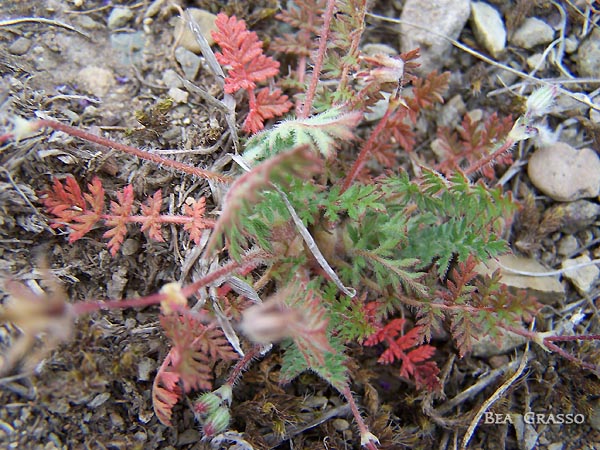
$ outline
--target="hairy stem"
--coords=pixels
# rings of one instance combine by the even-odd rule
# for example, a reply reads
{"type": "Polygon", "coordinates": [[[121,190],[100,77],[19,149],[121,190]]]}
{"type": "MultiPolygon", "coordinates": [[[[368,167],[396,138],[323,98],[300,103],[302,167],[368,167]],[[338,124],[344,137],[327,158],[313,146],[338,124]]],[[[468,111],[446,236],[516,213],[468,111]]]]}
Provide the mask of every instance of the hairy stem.
{"type": "Polygon", "coordinates": [[[300,119],[308,118],[315,95],[327,47],[331,23],[335,9],[336,0],[328,0],[326,9],[324,15],[324,20],[320,35],[319,45],[311,79],[306,95],[303,107],[299,115],[300,119]]]}
{"type": "Polygon", "coordinates": [[[346,191],[350,187],[362,168],[366,162],[367,158],[374,148],[376,138],[386,126],[389,119],[394,109],[391,101],[385,113],[371,134],[368,140],[363,147],[351,169],[344,181],[340,194],[346,191]]]}
{"type": "Polygon", "coordinates": [[[515,143],[512,139],[507,139],[499,148],[495,150],[487,156],[466,168],[464,172],[464,176],[469,176],[475,173],[491,163],[504,153],[508,152],[512,147],[515,143]]]}
{"type": "Polygon", "coordinates": [[[31,125],[33,129],[39,129],[47,127],[64,132],[72,136],[129,154],[154,163],[172,168],[182,172],[202,178],[225,183],[232,181],[230,177],[225,176],[198,168],[145,151],[138,148],[116,142],[71,126],[55,121],[46,119],[42,119],[35,122],[31,125]]]}

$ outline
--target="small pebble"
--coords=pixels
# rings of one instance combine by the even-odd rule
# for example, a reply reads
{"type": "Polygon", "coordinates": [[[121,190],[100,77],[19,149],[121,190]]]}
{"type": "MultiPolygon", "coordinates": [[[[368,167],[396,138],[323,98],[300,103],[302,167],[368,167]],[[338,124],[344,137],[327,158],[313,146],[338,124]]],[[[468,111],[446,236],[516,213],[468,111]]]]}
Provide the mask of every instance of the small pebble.
{"type": "Polygon", "coordinates": [[[182,88],[183,84],[179,76],[173,69],[168,69],[163,72],[162,80],[166,87],[171,88],[182,88]]]}
{"type": "Polygon", "coordinates": [[[564,233],[568,233],[572,234],[585,229],[592,225],[596,221],[600,215],[600,205],[587,200],[577,200],[577,201],[559,204],[551,207],[544,215],[557,214],[561,217],[561,224],[559,229],[564,233]]]}
{"type": "Polygon", "coordinates": [[[350,426],[349,422],[348,421],[344,419],[337,418],[332,421],[332,423],[333,427],[338,431],[342,431],[347,430],[350,426]]]}
{"type": "Polygon", "coordinates": [[[528,166],[528,174],[533,185],[546,195],[557,201],[573,201],[584,198],[597,197],[600,192],[600,159],[594,150],[587,148],[578,150],[563,142],[556,142],[555,144],[536,150],[530,158],[528,166]]]}
{"type": "Polygon", "coordinates": [[[114,74],[110,70],[100,67],[88,66],[79,71],[77,75],[77,83],[83,86],[84,89],[95,96],[100,98],[106,95],[115,84],[114,74]]]}
{"type": "Polygon", "coordinates": [[[186,79],[193,81],[196,77],[197,74],[200,67],[201,61],[200,57],[193,52],[183,47],[178,47],[175,51],[175,57],[184,72],[186,79]]]}
{"type": "Polygon", "coordinates": [[[570,235],[565,235],[559,242],[557,246],[557,251],[558,255],[563,256],[567,256],[573,254],[579,247],[578,241],[574,236],[570,235]]]}
{"type": "Polygon", "coordinates": [[[474,34],[477,40],[492,56],[496,58],[504,51],[506,44],[506,31],[504,23],[500,14],[497,9],[486,3],[482,2],[471,2],[471,22],[474,34]]]}
{"type": "Polygon", "coordinates": [[[546,68],[546,61],[541,53],[535,53],[527,58],[527,64],[530,70],[540,71],[544,71],[546,68]]]}
{"type": "Polygon", "coordinates": [[[134,17],[134,13],[129,8],[115,7],[111,12],[108,18],[107,24],[108,28],[112,30],[123,27],[134,17]]]}
{"type": "Polygon", "coordinates": [[[583,77],[597,77],[600,72],[600,31],[596,28],[588,38],[583,41],[579,47],[576,60],[578,69],[579,75],[583,77]]]}
{"type": "Polygon", "coordinates": [[[8,50],[11,54],[19,56],[26,54],[29,50],[32,44],[32,40],[22,37],[17,38],[8,48],[8,50]]]}
{"type": "MultiPolygon", "coordinates": [[[[564,272],[564,277],[571,281],[578,292],[582,295],[588,294],[600,275],[600,269],[595,265],[589,265],[583,267],[575,268],[564,272]]],[[[591,258],[585,254],[579,257],[563,261],[561,267],[565,269],[579,264],[583,264],[591,262],[591,258]]]]}
{"type": "Polygon", "coordinates": [[[519,47],[526,49],[530,49],[538,45],[551,43],[554,38],[554,31],[551,26],[547,24],[543,21],[533,17],[531,17],[526,19],[519,29],[512,35],[511,43],[519,47]]]}
{"type": "Polygon", "coordinates": [[[438,35],[446,36],[451,39],[457,39],[469,18],[471,10],[469,0],[432,0],[425,2],[421,0],[406,0],[401,15],[401,20],[425,27],[417,29],[406,24],[400,24],[400,46],[403,52],[409,51],[421,47],[420,69],[424,74],[436,69],[440,69],[447,60],[453,45],[445,38],[438,35]],[[436,35],[432,34],[428,30],[436,30],[436,35]]]}

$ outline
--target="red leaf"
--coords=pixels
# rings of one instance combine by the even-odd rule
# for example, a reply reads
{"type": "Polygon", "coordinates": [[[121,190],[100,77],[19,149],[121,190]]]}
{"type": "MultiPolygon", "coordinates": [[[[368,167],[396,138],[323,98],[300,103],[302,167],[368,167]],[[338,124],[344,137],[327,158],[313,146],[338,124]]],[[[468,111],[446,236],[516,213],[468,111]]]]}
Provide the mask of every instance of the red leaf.
{"type": "Polygon", "coordinates": [[[86,207],[82,214],[73,218],[78,224],[72,224],[70,228],[72,231],[69,238],[69,242],[73,242],[81,238],[92,229],[95,224],[101,219],[104,208],[104,197],[105,193],[101,181],[98,177],[94,177],[88,187],[89,193],[84,194],[84,197],[87,203],[91,206],[91,210],[86,207]]]}
{"type": "Polygon", "coordinates": [[[51,189],[42,193],[45,197],[43,203],[47,212],[57,217],[52,220],[52,228],[59,228],[66,225],[71,230],[70,242],[73,242],[81,238],[92,229],[95,224],[100,220],[104,209],[104,191],[100,180],[96,176],[88,186],[89,193],[83,194],[77,182],[72,176],[67,176],[63,183],[57,179],[53,179],[53,184],[51,189]]]}
{"type": "Polygon", "coordinates": [[[410,379],[414,379],[418,387],[425,387],[428,389],[433,390],[440,386],[437,377],[439,370],[434,361],[426,361],[432,357],[435,352],[435,347],[428,345],[424,345],[418,346],[421,330],[421,326],[416,326],[406,333],[401,335],[406,319],[393,319],[364,342],[364,345],[370,346],[384,342],[389,346],[381,355],[377,362],[384,364],[393,364],[397,359],[401,361],[400,376],[410,379]],[[405,350],[416,347],[409,352],[405,350]]]}
{"type": "Polygon", "coordinates": [[[164,242],[164,238],[162,234],[160,216],[160,211],[162,207],[162,193],[159,189],[155,194],[146,201],[146,204],[141,206],[141,210],[144,217],[144,221],[141,227],[141,231],[145,231],[148,230],[148,236],[149,238],[159,242],[164,242]]]}
{"type": "Polygon", "coordinates": [[[111,215],[105,221],[106,225],[113,228],[104,233],[103,238],[110,238],[108,245],[111,255],[114,256],[118,251],[122,243],[127,232],[127,219],[131,216],[134,197],[132,185],[129,185],[124,188],[122,192],[117,193],[117,202],[111,201],[111,215]]]}
{"type": "Polygon", "coordinates": [[[262,88],[257,95],[253,105],[251,101],[250,111],[243,125],[243,131],[252,134],[256,133],[264,128],[264,120],[285,114],[292,107],[292,103],[288,100],[288,96],[282,94],[282,92],[279,88],[272,92],[267,88],[262,88]]]}
{"type": "Polygon", "coordinates": [[[279,70],[279,63],[263,54],[262,43],[255,33],[247,30],[245,22],[233,16],[229,18],[224,14],[220,12],[215,21],[218,30],[212,32],[213,39],[221,48],[223,52],[217,52],[215,55],[220,64],[229,67],[224,89],[226,93],[232,93],[240,89],[251,90],[256,87],[256,82],[264,81],[278,74],[279,70]]]}
{"type": "Polygon", "coordinates": [[[171,372],[177,373],[182,382],[185,392],[195,389],[212,389],[213,367],[216,362],[236,359],[237,355],[232,349],[229,343],[225,338],[222,331],[217,329],[210,325],[206,325],[186,314],[174,313],[167,315],[162,315],[160,321],[165,333],[173,343],[173,347],[170,352],[170,360],[171,372]]]}
{"type": "Polygon", "coordinates": [[[204,222],[205,206],[206,202],[204,197],[202,197],[197,201],[196,201],[191,205],[185,205],[184,209],[185,215],[193,219],[191,221],[184,224],[184,229],[189,232],[191,238],[197,245],[200,241],[202,230],[207,228],[205,220],[204,222]]]}
{"type": "Polygon", "coordinates": [[[179,374],[167,370],[171,365],[171,352],[166,357],[158,371],[153,383],[152,394],[153,405],[155,413],[160,422],[167,426],[171,426],[172,409],[182,397],[182,391],[179,385],[179,374]]]}

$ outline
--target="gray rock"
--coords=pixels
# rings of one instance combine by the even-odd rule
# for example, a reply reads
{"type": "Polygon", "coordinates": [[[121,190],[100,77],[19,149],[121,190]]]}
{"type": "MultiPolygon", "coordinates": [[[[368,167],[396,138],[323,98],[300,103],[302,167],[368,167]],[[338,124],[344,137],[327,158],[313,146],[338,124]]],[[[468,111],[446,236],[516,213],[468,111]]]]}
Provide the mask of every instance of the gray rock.
{"type": "Polygon", "coordinates": [[[528,174],[535,187],[553,199],[559,201],[573,201],[583,198],[596,197],[600,192],[600,159],[593,149],[585,148],[578,150],[563,142],[557,142],[552,145],[536,150],[530,158],[528,166],[528,174]]]}
{"type": "Polygon", "coordinates": [[[500,268],[502,277],[501,282],[516,290],[525,289],[534,296],[541,302],[547,304],[556,304],[563,300],[565,296],[565,289],[556,276],[529,276],[517,274],[503,268],[508,268],[519,271],[538,273],[543,273],[552,270],[547,268],[534,259],[509,254],[492,259],[480,264],[476,267],[476,271],[483,275],[490,275],[495,271],[500,268]]]}
{"type": "Polygon", "coordinates": [[[583,77],[597,77],[600,72],[600,31],[596,27],[589,37],[583,41],[579,47],[577,54],[577,64],[579,75],[583,77]]]}
{"type": "Polygon", "coordinates": [[[554,38],[554,31],[550,25],[539,19],[531,17],[526,19],[522,25],[514,34],[511,39],[511,43],[515,45],[526,49],[530,49],[538,45],[551,43],[554,38]]]}
{"type": "MultiPolygon", "coordinates": [[[[188,8],[187,10],[193,19],[199,26],[203,36],[207,41],[209,45],[213,45],[214,41],[211,35],[211,32],[216,30],[215,20],[217,16],[207,11],[196,8],[188,8]]],[[[179,45],[194,53],[199,54],[201,53],[201,49],[196,40],[195,36],[188,27],[183,28],[185,24],[181,19],[177,19],[175,26],[174,35],[176,39],[180,36],[179,45]]]]}
{"type": "Polygon", "coordinates": [[[201,61],[200,57],[191,51],[183,47],[178,47],[175,51],[175,57],[184,72],[185,75],[188,80],[193,81],[197,74],[200,67],[201,61]]]}
{"type": "Polygon", "coordinates": [[[163,72],[162,80],[166,87],[171,88],[175,87],[176,88],[180,88],[184,85],[179,76],[173,69],[168,69],[163,72]]]}
{"type": "Polygon", "coordinates": [[[471,24],[476,38],[479,44],[483,46],[492,56],[496,58],[504,51],[506,44],[506,31],[504,23],[500,14],[497,9],[486,3],[482,2],[471,2],[471,24]]]}
{"type": "Polygon", "coordinates": [[[22,37],[20,37],[13,42],[8,48],[8,50],[11,54],[19,56],[26,54],[29,50],[32,44],[32,40],[22,37]]]}
{"type": "Polygon", "coordinates": [[[557,251],[558,255],[563,256],[567,256],[572,254],[578,250],[579,244],[576,238],[570,234],[568,234],[561,238],[557,245],[557,251]]]}
{"type": "MultiPolygon", "coordinates": [[[[564,277],[568,279],[574,286],[578,292],[582,295],[589,293],[593,285],[594,285],[600,274],[600,269],[595,265],[587,265],[589,266],[574,268],[563,273],[564,277]]],[[[565,260],[561,266],[564,269],[574,266],[591,262],[591,258],[585,254],[576,258],[565,260]]]]}
{"type": "Polygon", "coordinates": [[[580,200],[573,202],[559,204],[547,210],[546,214],[559,214],[561,217],[561,222],[560,231],[573,234],[589,227],[597,220],[600,215],[600,205],[586,200],[580,200]]]}
{"type": "Polygon", "coordinates": [[[107,21],[107,25],[110,30],[120,28],[124,26],[134,17],[134,13],[128,8],[119,7],[115,7],[111,12],[109,16],[107,21]]]}
{"type": "Polygon", "coordinates": [[[547,65],[546,60],[541,53],[535,53],[527,58],[527,65],[530,70],[541,71],[545,70],[547,65]]]}
{"type": "Polygon", "coordinates": [[[404,23],[400,25],[400,45],[403,52],[421,47],[421,70],[426,73],[442,67],[447,58],[452,46],[446,39],[437,34],[443,35],[456,40],[470,16],[470,0],[432,0],[425,2],[418,0],[407,0],[402,10],[401,19],[406,22],[421,26],[423,28],[416,28],[404,23]],[[435,30],[436,34],[432,34],[431,30],[435,30]]]}

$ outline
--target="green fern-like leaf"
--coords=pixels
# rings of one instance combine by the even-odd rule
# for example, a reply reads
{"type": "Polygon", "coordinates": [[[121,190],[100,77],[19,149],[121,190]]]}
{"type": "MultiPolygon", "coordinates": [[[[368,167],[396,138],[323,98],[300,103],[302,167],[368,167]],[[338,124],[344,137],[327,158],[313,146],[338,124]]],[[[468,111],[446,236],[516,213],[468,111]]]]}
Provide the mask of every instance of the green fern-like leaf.
{"type": "Polygon", "coordinates": [[[255,135],[249,142],[243,156],[250,163],[264,159],[298,146],[306,145],[326,158],[332,158],[339,143],[353,140],[355,136],[353,130],[361,119],[363,115],[359,112],[345,112],[339,109],[333,108],[332,109],[306,119],[292,119],[283,121],[271,129],[255,135]]]}
{"type": "Polygon", "coordinates": [[[316,373],[334,387],[340,391],[347,387],[348,379],[347,367],[345,366],[346,358],[343,347],[337,339],[331,339],[332,346],[335,350],[335,353],[325,353],[324,365],[312,359],[308,362],[303,353],[291,342],[284,344],[284,353],[280,375],[280,379],[282,383],[286,383],[290,382],[305,371],[310,370],[316,373]]]}

